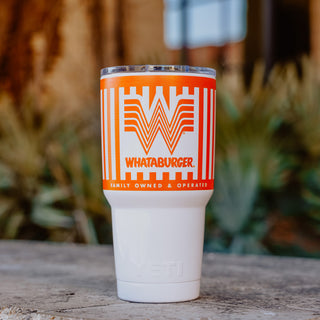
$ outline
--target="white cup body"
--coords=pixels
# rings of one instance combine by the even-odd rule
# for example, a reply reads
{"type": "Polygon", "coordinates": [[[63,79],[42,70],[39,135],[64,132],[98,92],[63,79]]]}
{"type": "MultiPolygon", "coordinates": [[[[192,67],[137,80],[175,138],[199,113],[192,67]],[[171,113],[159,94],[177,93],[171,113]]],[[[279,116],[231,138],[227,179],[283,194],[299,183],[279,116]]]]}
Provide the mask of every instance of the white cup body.
{"type": "Polygon", "coordinates": [[[140,302],[168,302],[192,300],[198,297],[200,285],[204,229],[205,206],[213,191],[191,191],[177,192],[151,191],[144,194],[140,192],[131,192],[105,191],[105,195],[110,202],[112,209],[113,241],[115,260],[118,294],[121,299],[140,302]],[[144,203],[147,197],[149,203],[144,203]],[[141,208],[141,203],[145,204],[141,208]]]}
{"type": "Polygon", "coordinates": [[[215,105],[215,73],[213,69],[178,66],[126,66],[102,69],[100,97],[101,95],[101,106],[102,176],[104,193],[111,206],[114,250],[118,295],[121,299],[139,302],[170,302],[192,300],[199,296],[203,246],[205,207],[213,192],[214,169],[215,105]]]}

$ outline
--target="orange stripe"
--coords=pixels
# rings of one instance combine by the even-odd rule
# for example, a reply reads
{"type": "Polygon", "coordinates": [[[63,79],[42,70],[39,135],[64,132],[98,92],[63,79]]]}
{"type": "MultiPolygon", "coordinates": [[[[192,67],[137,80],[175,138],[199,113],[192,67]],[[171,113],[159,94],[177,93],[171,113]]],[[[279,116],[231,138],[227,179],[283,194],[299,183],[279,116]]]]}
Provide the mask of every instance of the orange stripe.
{"type": "Polygon", "coordinates": [[[131,172],[126,172],[125,175],[125,179],[126,181],[130,181],[131,179],[131,172]]]}
{"type": "Polygon", "coordinates": [[[156,182],[157,178],[156,180],[156,172],[150,172],[150,181],[155,182],[156,182]]]}
{"type": "Polygon", "coordinates": [[[106,168],[105,151],[105,124],[104,107],[105,109],[104,102],[104,91],[102,88],[101,93],[101,100],[102,118],[102,150],[103,148],[102,157],[104,169],[104,175],[103,179],[107,178],[106,177],[106,168]]]}
{"type": "Polygon", "coordinates": [[[111,145],[111,116],[110,97],[110,89],[108,89],[107,94],[107,113],[108,139],[108,158],[109,174],[109,178],[111,181],[112,173],[112,164],[111,145]]]}
{"type": "Polygon", "coordinates": [[[143,179],[143,172],[137,172],[137,181],[147,181],[143,179]]]}
{"type": "Polygon", "coordinates": [[[198,151],[198,179],[201,179],[202,177],[202,165],[203,145],[203,106],[204,88],[200,88],[199,95],[199,127],[198,129],[199,133],[198,146],[199,144],[198,151]]]}
{"type": "Polygon", "coordinates": [[[169,172],[163,172],[163,181],[169,181],[169,172]]]}
{"type": "Polygon", "coordinates": [[[176,172],[176,179],[177,181],[181,181],[182,179],[182,172],[176,172]]]}
{"type": "Polygon", "coordinates": [[[214,171],[215,153],[215,107],[216,109],[215,102],[215,96],[216,92],[214,91],[213,90],[213,94],[212,115],[212,132],[213,130],[212,137],[212,147],[211,145],[212,151],[212,169],[211,167],[212,178],[214,178],[214,171]]]}
{"type": "Polygon", "coordinates": [[[115,107],[114,111],[115,113],[114,117],[115,121],[115,145],[116,163],[116,179],[120,179],[120,138],[119,119],[119,92],[118,88],[115,88],[115,107]]]}
{"type": "Polygon", "coordinates": [[[208,104],[207,111],[207,146],[203,146],[207,148],[206,159],[206,177],[209,178],[209,174],[210,158],[210,147],[211,149],[210,142],[210,126],[211,108],[211,91],[209,88],[208,92],[207,103],[208,104]]]}
{"type": "Polygon", "coordinates": [[[149,180],[127,181],[121,180],[117,181],[113,180],[103,180],[103,190],[125,190],[129,191],[144,190],[156,191],[161,190],[165,191],[168,190],[174,191],[185,190],[213,190],[214,184],[214,180],[182,180],[168,180],[162,179],[164,180],[155,180],[157,181],[149,180]],[[169,189],[167,186],[169,182],[171,186],[169,189]],[[136,185],[140,186],[137,189],[136,185]]]}

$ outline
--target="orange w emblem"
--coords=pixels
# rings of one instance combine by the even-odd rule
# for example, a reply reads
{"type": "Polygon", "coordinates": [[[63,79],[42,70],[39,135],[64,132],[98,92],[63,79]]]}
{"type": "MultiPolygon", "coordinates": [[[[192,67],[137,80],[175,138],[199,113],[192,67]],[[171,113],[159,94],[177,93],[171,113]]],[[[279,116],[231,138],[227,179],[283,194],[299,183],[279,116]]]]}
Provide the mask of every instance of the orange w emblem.
{"type": "Polygon", "coordinates": [[[194,103],[193,99],[180,99],[175,110],[170,122],[167,117],[164,107],[160,99],[157,102],[150,120],[149,123],[139,100],[140,99],[127,99],[124,108],[124,126],[126,132],[135,132],[137,135],[146,154],[148,154],[153,143],[159,131],[172,155],[181,137],[184,132],[190,132],[194,131],[194,103]]]}

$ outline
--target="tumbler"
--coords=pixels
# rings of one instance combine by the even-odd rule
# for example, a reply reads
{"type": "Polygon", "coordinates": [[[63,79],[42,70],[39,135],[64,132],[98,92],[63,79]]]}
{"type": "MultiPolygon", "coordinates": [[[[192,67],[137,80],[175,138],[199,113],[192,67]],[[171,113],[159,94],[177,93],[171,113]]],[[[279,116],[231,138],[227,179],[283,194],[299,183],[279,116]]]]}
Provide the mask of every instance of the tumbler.
{"type": "Polygon", "coordinates": [[[199,297],[203,247],[205,207],[213,192],[214,179],[216,73],[214,69],[209,68],[173,65],[134,65],[130,66],[107,67],[101,70],[100,90],[101,106],[101,136],[103,192],[111,207],[114,255],[118,298],[129,301],[156,303],[186,301],[199,297]]]}

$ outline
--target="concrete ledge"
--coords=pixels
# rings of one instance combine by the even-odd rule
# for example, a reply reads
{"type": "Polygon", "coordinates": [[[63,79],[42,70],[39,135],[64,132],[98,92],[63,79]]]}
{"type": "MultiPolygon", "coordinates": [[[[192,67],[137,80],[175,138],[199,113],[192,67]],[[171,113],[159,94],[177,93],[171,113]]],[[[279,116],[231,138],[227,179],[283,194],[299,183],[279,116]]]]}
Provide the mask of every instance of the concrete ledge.
{"type": "Polygon", "coordinates": [[[162,304],[142,304],[125,302],[117,299],[112,246],[86,246],[82,245],[11,241],[1,241],[0,246],[0,320],[14,319],[19,320],[114,319],[196,319],[203,320],[256,319],[320,320],[320,260],[258,256],[241,256],[214,254],[204,254],[204,260],[200,299],[184,303],[162,304]]]}

